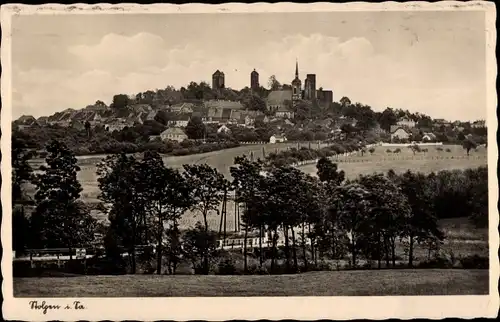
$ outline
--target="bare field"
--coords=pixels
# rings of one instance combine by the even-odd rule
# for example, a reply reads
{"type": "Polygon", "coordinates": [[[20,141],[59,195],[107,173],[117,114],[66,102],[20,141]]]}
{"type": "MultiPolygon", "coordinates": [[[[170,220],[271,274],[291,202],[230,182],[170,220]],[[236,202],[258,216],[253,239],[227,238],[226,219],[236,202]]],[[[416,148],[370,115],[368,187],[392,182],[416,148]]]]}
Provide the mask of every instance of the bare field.
{"type": "Polygon", "coordinates": [[[313,272],[296,275],[201,276],[161,275],[85,276],[55,278],[51,277],[39,278],[14,278],[14,297],[171,297],[212,296],[372,296],[425,295],[477,295],[489,293],[489,270],[419,269],[404,269],[402,270],[381,270],[313,272]]]}

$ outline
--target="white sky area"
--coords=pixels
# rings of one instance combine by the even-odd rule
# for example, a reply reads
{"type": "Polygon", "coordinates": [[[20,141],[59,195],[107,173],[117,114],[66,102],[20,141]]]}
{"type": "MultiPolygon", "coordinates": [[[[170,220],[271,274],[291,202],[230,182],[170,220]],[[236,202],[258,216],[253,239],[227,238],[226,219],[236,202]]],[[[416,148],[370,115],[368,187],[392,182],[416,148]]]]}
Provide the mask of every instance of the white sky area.
{"type": "Polygon", "coordinates": [[[376,112],[391,107],[424,113],[436,118],[467,120],[485,119],[486,113],[486,79],[485,16],[483,12],[358,12],[210,14],[74,15],[14,16],[12,26],[13,118],[24,114],[39,117],[69,108],[79,109],[98,100],[110,103],[114,94],[132,94],[150,89],[187,86],[190,81],[205,81],[211,84],[211,75],[217,68],[225,73],[226,87],[240,89],[250,84],[250,73],[254,68],[260,73],[260,83],[267,87],[268,77],[274,74],[281,83],[290,83],[294,76],[295,60],[299,61],[300,78],[303,82],[307,73],[316,73],[318,88],[333,89],[335,102],[347,95],[352,101],[370,105],[376,112]]]}

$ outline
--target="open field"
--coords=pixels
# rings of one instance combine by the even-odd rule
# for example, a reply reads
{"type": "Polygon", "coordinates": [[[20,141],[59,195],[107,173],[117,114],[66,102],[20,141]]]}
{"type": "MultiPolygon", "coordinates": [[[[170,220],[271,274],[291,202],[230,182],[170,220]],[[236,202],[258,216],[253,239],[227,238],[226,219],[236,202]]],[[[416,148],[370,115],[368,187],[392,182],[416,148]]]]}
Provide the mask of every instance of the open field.
{"type": "MultiPolygon", "coordinates": [[[[403,144],[399,154],[386,153],[387,147],[376,147],[374,154],[366,153],[363,157],[359,154],[341,158],[342,162],[338,163],[340,169],[345,171],[348,178],[354,178],[361,174],[370,174],[374,172],[386,172],[391,169],[397,172],[403,172],[409,169],[425,172],[454,169],[462,169],[487,165],[486,148],[481,147],[471,153],[471,157],[465,159],[466,153],[462,147],[457,145],[441,146],[444,150],[449,148],[452,152],[438,151],[432,146],[427,147],[429,151],[425,154],[420,153],[416,156],[403,144]]],[[[291,148],[297,147],[297,143],[279,143],[276,144],[248,145],[230,149],[186,156],[169,156],[163,158],[166,164],[174,168],[181,169],[183,164],[196,164],[205,163],[216,168],[230,180],[230,169],[236,156],[253,154],[255,158],[263,158],[263,148],[266,154],[291,148]]],[[[81,170],[78,174],[78,178],[83,188],[82,199],[87,202],[97,202],[99,193],[97,181],[96,166],[104,157],[102,154],[97,156],[83,156],[78,158],[81,170]]],[[[313,163],[299,168],[305,172],[315,176],[316,167],[313,163]]],[[[34,186],[28,186],[26,191],[34,193],[34,186]]],[[[34,167],[38,167],[42,160],[34,160],[34,167]]],[[[311,144],[311,148],[317,148],[318,144],[311,144]]],[[[306,142],[298,146],[309,146],[306,142]]],[[[392,152],[395,147],[391,147],[392,152]]]]}
{"type": "MultiPolygon", "coordinates": [[[[406,172],[409,169],[413,171],[427,173],[447,170],[473,168],[487,165],[487,151],[485,147],[480,147],[475,151],[471,151],[470,156],[467,158],[466,151],[459,145],[441,146],[442,150],[450,149],[452,152],[439,151],[433,146],[425,147],[429,150],[425,154],[421,152],[414,155],[412,151],[402,144],[400,154],[386,153],[387,148],[393,151],[397,148],[391,147],[389,148],[380,146],[376,147],[373,155],[368,152],[362,156],[360,152],[347,158],[341,158],[341,162],[338,162],[339,169],[345,171],[347,178],[353,179],[361,175],[367,175],[375,172],[382,173],[386,173],[391,169],[398,173],[406,172]]],[[[300,167],[301,170],[311,175],[316,175],[316,164],[309,164],[300,167]]]]}
{"type": "MultiPolygon", "coordinates": [[[[264,153],[267,154],[278,151],[278,152],[289,148],[308,147],[308,143],[279,143],[275,144],[246,145],[234,148],[200,154],[189,155],[185,156],[167,156],[163,158],[166,165],[174,168],[181,169],[184,164],[198,164],[205,163],[216,168],[229,179],[231,179],[230,172],[230,168],[234,163],[234,157],[245,155],[249,156],[252,152],[255,159],[259,158],[264,159],[264,153]]],[[[96,166],[106,155],[96,155],[94,156],[81,156],[77,157],[81,170],[78,174],[78,179],[83,186],[82,198],[84,201],[91,202],[97,201],[99,191],[97,181],[96,166]]],[[[41,165],[42,159],[35,159],[32,163],[35,169],[41,165]]],[[[26,188],[28,192],[34,193],[34,187],[30,185],[26,188]]],[[[311,148],[317,148],[318,144],[311,143],[311,148]]],[[[326,144],[320,144],[320,148],[326,146],[326,144]]]]}
{"type": "Polygon", "coordinates": [[[206,276],[127,275],[123,276],[86,276],[55,278],[14,278],[14,297],[136,297],[203,296],[347,296],[422,295],[477,295],[489,293],[488,270],[419,269],[405,269],[401,270],[313,272],[296,275],[206,276]]]}

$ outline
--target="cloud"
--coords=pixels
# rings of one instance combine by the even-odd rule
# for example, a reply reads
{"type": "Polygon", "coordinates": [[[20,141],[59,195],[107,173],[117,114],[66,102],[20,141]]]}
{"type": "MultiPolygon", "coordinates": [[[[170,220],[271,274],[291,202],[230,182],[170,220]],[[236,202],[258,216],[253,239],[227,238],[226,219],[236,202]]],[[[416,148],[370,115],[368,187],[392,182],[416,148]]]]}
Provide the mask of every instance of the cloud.
{"type": "Polygon", "coordinates": [[[290,83],[294,76],[295,60],[299,59],[299,69],[301,80],[309,73],[317,74],[317,85],[334,91],[335,101],[344,96],[369,105],[380,111],[387,106],[418,111],[438,117],[455,117],[456,113],[441,107],[438,116],[436,106],[454,106],[455,111],[461,111],[460,116],[475,118],[476,111],[468,109],[465,99],[479,101],[475,95],[481,96],[475,84],[456,77],[456,73],[443,71],[436,73],[435,68],[442,67],[428,64],[425,57],[417,57],[413,51],[396,56],[381,55],[368,39],[361,37],[342,39],[319,34],[301,35],[291,35],[276,41],[264,41],[257,46],[246,45],[244,38],[239,40],[238,46],[229,47],[209,39],[187,44],[175,43],[151,33],[140,33],[129,37],[115,34],[108,34],[95,44],[70,47],[68,51],[75,57],[75,68],[71,70],[47,70],[39,69],[14,71],[14,89],[23,96],[15,102],[14,116],[29,113],[37,116],[50,114],[68,108],[81,108],[99,99],[109,103],[113,95],[120,93],[130,94],[150,89],[163,88],[169,85],[177,87],[185,86],[191,81],[210,81],[212,73],[217,69],[224,71],[226,78],[226,86],[239,89],[249,85],[251,72],[255,67],[260,75],[260,83],[266,87],[268,77],[274,74],[281,83],[290,83]]]}

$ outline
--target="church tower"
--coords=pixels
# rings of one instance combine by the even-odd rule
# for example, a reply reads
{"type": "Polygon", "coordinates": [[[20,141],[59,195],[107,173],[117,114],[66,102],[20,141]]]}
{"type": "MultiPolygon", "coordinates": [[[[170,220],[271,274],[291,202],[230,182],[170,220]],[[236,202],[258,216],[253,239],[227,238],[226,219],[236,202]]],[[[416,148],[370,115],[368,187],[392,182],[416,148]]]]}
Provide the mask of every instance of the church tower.
{"type": "Polygon", "coordinates": [[[292,103],[294,104],[299,100],[302,98],[302,94],[301,81],[299,78],[298,67],[298,61],[296,61],[296,64],[295,77],[291,84],[292,86],[292,103]]]}

